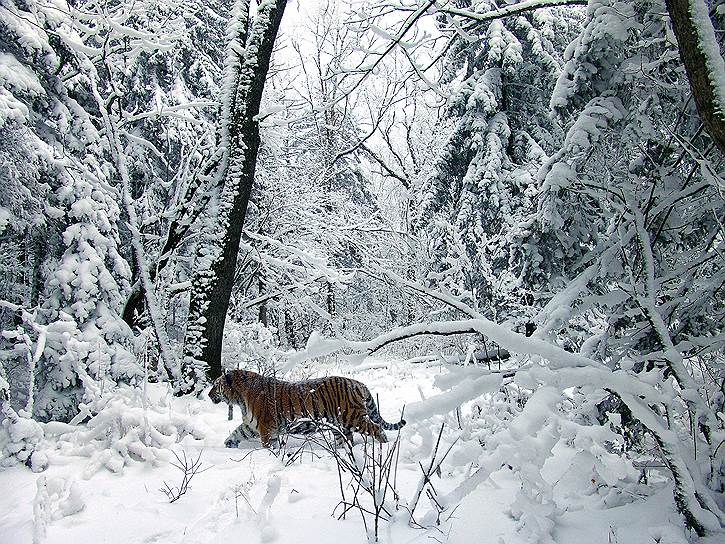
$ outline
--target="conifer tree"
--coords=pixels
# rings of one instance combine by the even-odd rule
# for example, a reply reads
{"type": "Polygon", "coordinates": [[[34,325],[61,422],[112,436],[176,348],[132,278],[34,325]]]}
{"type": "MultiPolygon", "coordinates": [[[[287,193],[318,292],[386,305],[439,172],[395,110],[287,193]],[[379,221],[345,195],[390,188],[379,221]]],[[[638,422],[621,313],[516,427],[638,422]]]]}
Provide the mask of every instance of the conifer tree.
{"type": "MultiPolygon", "coordinates": [[[[416,230],[425,233],[432,264],[427,281],[467,301],[486,315],[527,323],[533,313],[533,295],[544,283],[545,277],[532,274],[532,269],[545,260],[534,246],[517,243],[520,233],[526,231],[529,217],[536,207],[536,172],[562,138],[560,127],[548,117],[548,96],[561,70],[563,51],[569,37],[578,29],[576,17],[568,8],[555,8],[479,23],[471,21],[464,34],[455,35],[446,58],[443,75],[450,83],[453,95],[448,104],[448,114],[455,124],[432,173],[423,184],[419,210],[415,220],[416,230]]],[[[467,7],[481,14],[496,8],[492,3],[477,2],[467,7]]]]}

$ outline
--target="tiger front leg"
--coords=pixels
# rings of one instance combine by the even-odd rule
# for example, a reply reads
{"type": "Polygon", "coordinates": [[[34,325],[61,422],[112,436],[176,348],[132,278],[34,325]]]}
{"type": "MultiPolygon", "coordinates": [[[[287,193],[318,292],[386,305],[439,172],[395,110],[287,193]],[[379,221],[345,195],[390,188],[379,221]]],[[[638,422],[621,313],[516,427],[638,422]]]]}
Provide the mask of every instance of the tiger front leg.
{"type": "Polygon", "coordinates": [[[271,426],[265,422],[260,421],[259,426],[259,434],[262,445],[265,448],[270,448],[274,437],[271,426]]]}
{"type": "Polygon", "coordinates": [[[354,445],[354,439],[353,430],[349,428],[345,427],[339,432],[333,432],[335,439],[335,445],[337,448],[342,447],[349,443],[350,446],[354,445]]]}
{"type": "Polygon", "coordinates": [[[237,448],[242,440],[247,440],[255,437],[257,434],[248,424],[243,423],[237,427],[227,438],[224,443],[226,448],[237,448]]]}

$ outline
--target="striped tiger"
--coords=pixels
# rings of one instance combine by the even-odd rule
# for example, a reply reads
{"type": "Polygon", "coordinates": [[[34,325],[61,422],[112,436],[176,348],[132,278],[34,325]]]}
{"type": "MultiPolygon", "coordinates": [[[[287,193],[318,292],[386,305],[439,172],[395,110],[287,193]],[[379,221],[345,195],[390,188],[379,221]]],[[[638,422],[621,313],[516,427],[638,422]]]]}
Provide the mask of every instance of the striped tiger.
{"type": "Polygon", "coordinates": [[[326,422],[338,428],[347,440],[351,440],[354,431],[371,436],[381,442],[388,441],[383,430],[398,430],[407,423],[403,419],[394,424],[384,421],[370,392],[363,383],[349,378],[333,376],[296,382],[287,382],[245,370],[230,370],[213,382],[209,396],[214,404],[224,402],[239,405],[242,412],[243,422],[225,441],[225,447],[236,448],[241,439],[260,437],[263,446],[268,448],[281,434],[288,433],[302,434],[315,431],[318,422],[326,422]]]}

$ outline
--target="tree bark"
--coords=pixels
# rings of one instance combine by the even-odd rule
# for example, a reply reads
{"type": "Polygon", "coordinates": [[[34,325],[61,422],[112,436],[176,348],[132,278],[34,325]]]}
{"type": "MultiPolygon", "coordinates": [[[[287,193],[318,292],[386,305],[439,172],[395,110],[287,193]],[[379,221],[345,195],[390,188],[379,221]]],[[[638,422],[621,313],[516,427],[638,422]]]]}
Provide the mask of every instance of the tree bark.
{"type": "Polygon", "coordinates": [[[717,83],[725,80],[718,76],[723,76],[723,64],[711,19],[707,17],[696,17],[693,13],[693,7],[697,7],[700,12],[707,13],[707,4],[702,0],[665,0],[678,45],[681,59],[685,68],[699,116],[706,130],[721,153],[725,154],[725,104],[719,99],[725,92],[717,83]],[[709,59],[703,48],[709,46],[711,52],[716,51],[715,59],[709,59]],[[703,4],[700,6],[694,6],[695,2],[703,4]],[[708,65],[709,60],[713,65],[708,65]]]}
{"type": "Polygon", "coordinates": [[[256,14],[250,16],[250,1],[238,0],[230,33],[230,41],[225,78],[225,101],[220,129],[220,141],[226,152],[216,176],[219,181],[220,197],[216,210],[208,219],[206,231],[197,249],[197,259],[193,278],[183,366],[184,380],[177,387],[177,394],[195,391],[205,374],[211,380],[221,375],[221,354],[224,325],[229,305],[242,231],[253,182],[260,139],[258,122],[255,118],[259,110],[274,43],[286,4],[286,0],[279,0],[258,6],[256,14]]]}

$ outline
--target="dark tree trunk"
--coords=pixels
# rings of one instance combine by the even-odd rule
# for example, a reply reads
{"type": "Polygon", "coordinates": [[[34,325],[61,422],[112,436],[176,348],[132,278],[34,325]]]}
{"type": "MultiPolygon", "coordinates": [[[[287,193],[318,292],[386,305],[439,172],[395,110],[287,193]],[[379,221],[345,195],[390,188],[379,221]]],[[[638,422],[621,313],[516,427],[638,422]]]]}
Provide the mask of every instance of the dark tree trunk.
{"type": "Polygon", "coordinates": [[[293,349],[297,350],[297,345],[295,329],[292,317],[290,313],[286,310],[284,310],[284,320],[285,334],[287,345],[293,349]]]}
{"type": "Polygon", "coordinates": [[[334,288],[331,282],[327,282],[327,289],[326,302],[328,314],[330,315],[332,321],[336,316],[336,300],[335,295],[334,288]]]}
{"type": "MultiPolygon", "coordinates": [[[[719,110],[718,106],[725,108],[725,104],[717,104],[716,98],[717,80],[713,75],[707,65],[706,57],[700,48],[701,42],[695,20],[691,12],[691,0],[665,0],[678,45],[681,59],[684,65],[698,112],[705,129],[721,152],[725,154],[725,112],[719,110]]],[[[711,32],[712,28],[699,30],[701,32],[711,32]]],[[[703,8],[707,10],[707,3],[703,8]]],[[[711,24],[710,19],[706,21],[711,24]]],[[[713,32],[712,39],[715,40],[713,32]]]]}
{"type": "MultiPolygon", "coordinates": [[[[260,304],[258,310],[258,321],[267,328],[268,325],[268,313],[267,300],[263,300],[260,304]]],[[[259,296],[262,296],[264,291],[263,273],[264,272],[260,271],[260,275],[258,283],[258,292],[259,296]]]]}
{"type": "Polygon", "coordinates": [[[122,312],[122,319],[132,330],[136,323],[136,315],[142,313],[145,294],[139,278],[132,288],[132,290],[127,300],[122,312]]]}
{"type": "Polygon", "coordinates": [[[28,242],[30,248],[25,247],[29,254],[27,259],[30,271],[28,302],[28,307],[33,307],[38,306],[40,294],[42,291],[42,284],[41,267],[46,249],[45,240],[35,234],[31,234],[28,242]]]}
{"type": "Polygon", "coordinates": [[[222,120],[222,139],[227,139],[227,160],[223,161],[218,178],[222,183],[220,203],[217,216],[210,218],[214,223],[209,225],[205,239],[200,242],[193,279],[183,365],[184,382],[176,388],[179,393],[191,392],[197,388],[205,373],[210,380],[221,375],[221,352],[224,326],[232,290],[240,241],[254,176],[260,139],[258,122],[254,118],[258,114],[273,47],[287,0],[275,0],[274,4],[264,5],[252,18],[249,14],[249,2],[242,6],[236,41],[247,46],[228,50],[227,54],[239,54],[237,72],[233,75],[235,84],[233,89],[225,89],[233,95],[225,98],[229,101],[229,116],[222,120]]]}

